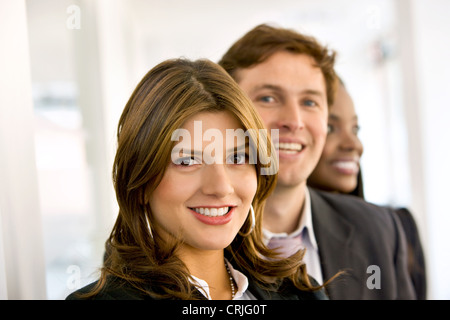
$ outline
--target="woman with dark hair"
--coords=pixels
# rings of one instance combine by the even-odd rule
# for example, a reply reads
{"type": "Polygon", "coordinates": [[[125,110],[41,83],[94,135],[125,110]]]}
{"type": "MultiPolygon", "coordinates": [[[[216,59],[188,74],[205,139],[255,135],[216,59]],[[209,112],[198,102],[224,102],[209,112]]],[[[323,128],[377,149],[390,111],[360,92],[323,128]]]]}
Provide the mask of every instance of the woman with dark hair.
{"type": "Polygon", "coordinates": [[[358,136],[359,128],[358,116],[355,111],[353,100],[348,93],[342,81],[340,81],[334,97],[334,103],[329,107],[328,122],[328,132],[325,144],[320,159],[312,173],[308,179],[308,185],[326,191],[355,194],[363,197],[362,185],[357,184],[361,181],[360,170],[360,159],[363,153],[363,145],[358,136]]]}
{"type": "Polygon", "coordinates": [[[277,166],[275,150],[267,137],[262,123],[251,102],[234,81],[221,67],[207,60],[190,61],[183,59],[163,61],[147,73],[138,85],[125,107],[118,124],[118,145],[113,170],[114,185],[119,206],[119,214],[110,236],[106,243],[106,256],[99,280],[71,294],[67,299],[327,299],[321,287],[308,276],[302,259],[304,251],[300,250],[288,258],[282,258],[264,245],[262,238],[262,217],[264,202],[275,186],[277,166]]]}
{"type": "MultiPolygon", "coordinates": [[[[341,79],[339,85],[334,98],[334,103],[330,106],[328,124],[328,133],[325,145],[320,159],[315,169],[308,179],[308,185],[321,190],[354,195],[364,200],[363,182],[360,167],[360,159],[363,153],[363,145],[358,136],[359,128],[358,120],[353,101],[341,79]]],[[[407,208],[390,208],[395,212],[401,223],[407,239],[408,263],[408,271],[418,299],[426,299],[426,279],[424,255],[418,231],[414,218],[407,208]]]]}

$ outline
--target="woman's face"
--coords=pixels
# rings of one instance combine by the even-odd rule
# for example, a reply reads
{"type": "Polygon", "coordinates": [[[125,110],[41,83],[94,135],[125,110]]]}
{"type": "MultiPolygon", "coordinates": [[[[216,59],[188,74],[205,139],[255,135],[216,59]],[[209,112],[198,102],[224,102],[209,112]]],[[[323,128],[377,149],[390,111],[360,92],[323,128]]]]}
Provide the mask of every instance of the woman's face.
{"type": "Polygon", "coordinates": [[[243,134],[236,139],[227,139],[226,129],[242,129],[241,125],[231,113],[223,112],[202,112],[187,120],[182,129],[190,134],[190,139],[186,134],[177,142],[172,151],[172,160],[169,164],[159,185],[150,196],[150,205],[156,224],[155,228],[169,234],[180,236],[185,245],[199,249],[206,250],[222,249],[228,246],[236,236],[246,219],[257,188],[257,178],[255,166],[248,163],[248,147],[245,143],[245,138],[243,134]]]}
{"type": "Polygon", "coordinates": [[[357,185],[357,177],[359,170],[359,164],[360,158],[363,152],[363,146],[357,135],[359,130],[358,119],[355,111],[353,102],[343,85],[339,85],[334,104],[330,108],[328,124],[328,133],[325,145],[320,159],[318,164],[308,180],[311,186],[330,191],[335,191],[344,193],[348,193],[354,190],[357,185]]]}

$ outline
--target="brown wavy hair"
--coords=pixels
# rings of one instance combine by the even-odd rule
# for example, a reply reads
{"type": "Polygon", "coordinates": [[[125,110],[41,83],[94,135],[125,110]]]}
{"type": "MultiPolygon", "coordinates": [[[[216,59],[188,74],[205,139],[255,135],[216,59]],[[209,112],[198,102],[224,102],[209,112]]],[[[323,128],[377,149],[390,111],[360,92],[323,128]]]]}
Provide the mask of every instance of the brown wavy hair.
{"type": "Polygon", "coordinates": [[[337,79],[334,68],[336,52],[322,45],[313,37],[302,34],[290,29],[272,27],[266,24],[261,24],[252,29],[241,38],[233,44],[218,63],[239,83],[239,69],[249,68],[265,61],[271,56],[277,52],[282,51],[286,51],[298,54],[305,54],[313,58],[317,67],[321,69],[325,79],[328,107],[333,104],[337,83],[337,79]]]}
{"type": "MultiPolygon", "coordinates": [[[[171,151],[174,143],[171,139],[172,134],[177,128],[181,128],[187,119],[201,112],[227,111],[234,115],[241,123],[244,129],[264,129],[264,125],[247,97],[232,78],[219,65],[207,60],[190,61],[185,59],[175,59],[162,62],[149,71],[137,86],[125,107],[118,124],[118,143],[113,169],[113,178],[119,209],[118,216],[110,236],[106,242],[106,256],[99,280],[94,290],[87,295],[93,296],[101,291],[107,283],[110,276],[118,277],[144,293],[160,299],[198,299],[198,292],[191,283],[189,271],[176,254],[181,240],[176,238],[169,242],[158,233],[149,204],[146,200],[159,184],[171,159],[171,151]]],[[[255,211],[255,229],[250,232],[252,222],[249,214],[240,232],[224,252],[233,264],[262,287],[274,290],[288,277],[301,290],[316,290],[311,284],[302,261],[303,250],[287,259],[281,259],[264,245],[262,239],[262,218],[264,202],[275,187],[276,175],[261,175],[261,169],[268,159],[258,160],[255,165],[257,174],[257,190],[252,204],[255,211]]],[[[257,155],[266,155],[275,161],[275,152],[269,140],[262,143],[260,136],[250,135],[251,145],[263,151],[257,155]]]]}

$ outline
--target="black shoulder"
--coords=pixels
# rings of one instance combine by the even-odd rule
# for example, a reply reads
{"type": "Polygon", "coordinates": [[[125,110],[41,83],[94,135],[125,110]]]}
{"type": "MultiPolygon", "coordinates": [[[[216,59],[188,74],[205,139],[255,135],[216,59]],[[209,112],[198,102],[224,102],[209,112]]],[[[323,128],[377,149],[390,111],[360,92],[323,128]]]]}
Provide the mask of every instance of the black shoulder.
{"type": "Polygon", "coordinates": [[[67,296],[65,300],[138,300],[151,299],[151,297],[147,295],[135,288],[130,284],[124,281],[114,277],[109,279],[108,280],[104,288],[97,294],[93,296],[86,296],[90,293],[93,292],[98,283],[98,281],[92,283],[85,286],[86,287],[81,288],[67,296]]]}
{"type": "Polygon", "coordinates": [[[96,281],[81,288],[72,293],[66,297],[66,300],[87,300],[90,299],[84,296],[86,295],[93,291],[98,281],[96,281]]]}
{"type": "Polygon", "coordinates": [[[401,222],[404,229],[407,234],[417,234],[418,230],[417,225],[413,216],[410,211],[406,208],[396,208],[398,209],[394,209],[397,216],[401,222]]]}
{"type": "Polygon", "coordinates": [[[350,206],[355,207],[369,207],[373,209],[385,209],[385,208],[374,204],[367,201],[359,197],[352,195],[347,194],[335,193],[309,188],[310,193],[312,197],[320,198],[329,204],[332,205],[350,206]]]}
{"type": "Polygon", "coordinates": [[[296,287],[290,279],[285,278],[281,285],[276,291],[272,299],[277,300],[281,299],[282,300],[329,300],[329,298],[325,292],[325,288],[319,288],[320,285],[318,283],[313,277],[309,276],[309,280],[312,286],[318,288],[313,290],[304,289],[300,289],[296,287]]]}
{"type": "Polygon", "coordinates": [[[394,213],[391,209],[386,207],[377,205],[366,201],[358,197],[351,195],[333,193],[321,191],[314,189],[310,189],[311,199],[313,199],[313,205],[321,204],[320,209],[324,210],[327,207],[332,208],[334,213],[339,215],[348,220],[361,223],[373,223],[378,221],[383,225],[392,225],[394,213]]]}

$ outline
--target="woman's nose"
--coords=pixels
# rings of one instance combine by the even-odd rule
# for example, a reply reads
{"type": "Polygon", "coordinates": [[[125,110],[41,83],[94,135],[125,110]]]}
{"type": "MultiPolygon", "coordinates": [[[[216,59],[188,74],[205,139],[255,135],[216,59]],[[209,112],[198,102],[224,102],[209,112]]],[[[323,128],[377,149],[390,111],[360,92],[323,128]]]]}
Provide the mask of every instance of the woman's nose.
{"type": "Polygon", "coordinates": [[[352,151],[354,150],[358,151],[359,154],[362,154],[363,150],[363,146],[362,143],[357,135],[353,133],[348,133],[344,132],[342,135],[341,141],[340,145],[341,149],[346,150],[352,151]]]}
{"type": "Polygon", "coordinates": [[[202,192],[206,195],[216,196],[217,197],[222,198],[234,192],[234,188],[231,180],[227,171],[226,165],[222,164],[211,164],[206,166],[203,173],[202,186],[202,192]]]}

